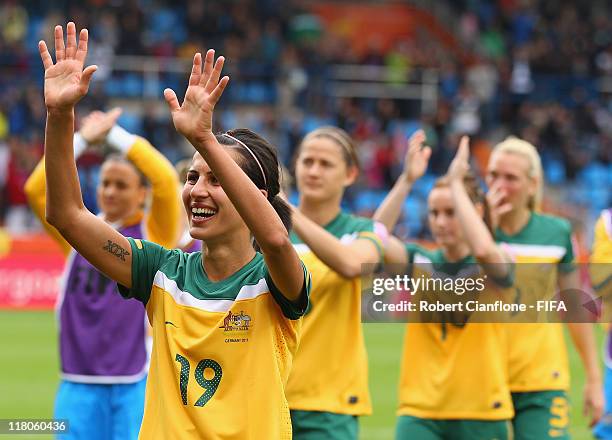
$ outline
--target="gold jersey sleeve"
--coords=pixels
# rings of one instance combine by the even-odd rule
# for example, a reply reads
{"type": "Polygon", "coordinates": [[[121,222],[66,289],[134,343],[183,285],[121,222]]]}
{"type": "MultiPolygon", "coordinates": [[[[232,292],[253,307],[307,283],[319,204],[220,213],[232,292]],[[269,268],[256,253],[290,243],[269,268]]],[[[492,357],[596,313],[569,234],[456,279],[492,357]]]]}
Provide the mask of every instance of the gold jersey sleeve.
{"type": "MultiPolygon", "coordinates": [[[[145,176],[151,184],[152,188],[151,206],[146,219],[146,231],[148,239],[166,247],[174,247],[178,239],[180,223],[180,201],[177,195],[178,178],[172,164],[146,140],[140,137],[136,137],[136,141],[128,150],[127,157],[145,176]]],[[[71,248],[58,231],[45,220],[46,196],[46,179],[45,166],[43,157],[25,184],[25,190],[30,206],[43,225],[45,229],[59,244],[65,254],[69,252],[71,248]]]]}
{"type": "Polygon", "coordinates": [[[145,222],[147,237],[148,239],[165,247],[171,248],[175,246],[179,238],[182,205],[176,191],[178,184],[178,176],[171,163],[145,139],[137,136],[134,143],[127,152],[127,157],[145,176],[152,186],[151,203],[145,222]]]}
{"type": "Polygon", "coordinates": [[[47,222],[45,213],[46,207],[46,181],[45,162],[43,157],[37,165],[32,173],[27,180],[24,189],[30,206],[33,211],[47,232],[60,246],[60,247],[65,256],[70,252],[71,248],[69,244],[54,227],[47,222]]]}
{"type": "Polygon", "coordinates": [[[610,323],[612,316],[612,207],[602,212],[595,226],[592,250],[589,261],[589,272],[593,289],[596,295],[602,298],[604,306],[603,315],[600,322],[604,323],[610,323]]]}

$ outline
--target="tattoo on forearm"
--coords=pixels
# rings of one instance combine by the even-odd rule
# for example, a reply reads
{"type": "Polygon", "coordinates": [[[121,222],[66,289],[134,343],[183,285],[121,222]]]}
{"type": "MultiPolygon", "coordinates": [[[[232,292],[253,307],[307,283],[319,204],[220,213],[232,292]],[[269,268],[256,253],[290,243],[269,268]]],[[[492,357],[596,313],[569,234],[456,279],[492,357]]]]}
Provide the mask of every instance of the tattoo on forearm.
{"type": "Polygon", "coordinates": [[[106,241],[109,243],[102,248],[105,250],[119,258],[123,261],[125,261],[125,256],[130,255],[128,251],[123,248],[110,240],[106,241]]]}

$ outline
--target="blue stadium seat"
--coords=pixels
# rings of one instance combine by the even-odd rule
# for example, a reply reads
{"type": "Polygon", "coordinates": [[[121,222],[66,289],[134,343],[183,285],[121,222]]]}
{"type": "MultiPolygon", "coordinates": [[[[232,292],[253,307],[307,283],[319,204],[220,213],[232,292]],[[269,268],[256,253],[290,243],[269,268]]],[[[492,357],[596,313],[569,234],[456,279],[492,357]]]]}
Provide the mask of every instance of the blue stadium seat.
{"type": "Polygon", "coordinates": [[[610,206],[610,191],[609,187],[599,186],[590,188],[587,192],[588,198],[589,203],[594,210],[598,212],[610,206]]]}
{"type": "Polygon", "coordinates": [[[403,205],[403,212],[404,216],[408,222],[413,222],[417,219],[420,224],[425,211],[425,204],[419,197],[409,196],[405,201],[403,205]]]}
{"type": "Polygon", "coordinates": [[[322,126],[329,125],[333,125],[333,121],[329,118],[325,118],[315,115],[311,114],[307,114],[304,118],[303,123],[303,133],[307,133],[313,130],[322,126]]]}
{"type": "Polygon", "coordinates": [[[414,186],[413,186],[411,194],[419,197],[423,200],[426,200],[435,183],[437,178],[434,174],[427,173],[415,182],[414,186]]]}
{"type": "Polygon", "coordinates": [[[609,169],[604,165],[600,163],[596,162],[585,166],[578,175],[578,179],[580,183],[582,183],[588,187],[595,188],[604,185],[608,185],[610,180],[609,173],[609,169]]]}
{"type": "Polygon", "coordinates": [[[559,185],[565,183],[566,179],[565,168],[563,164],[560,160],[553,158],[548,158],[543,162],[544,166],[545,178],[546,182],[553,185],[559,185]]]}
{"type": "Polygon", "coordinates": [[[288,199],[291,204],[295,206],[297,206],[299,203],[299,194],[297,191],[293,191],[293,189],[289,195],[288,193],[288,199]]]}
{"type": "Polygon", "coordinates": [[[107,95],[111,97],[118,97],[122,96],[123,92],[123,85],[121,79],[113,75],[104,81],[104,90],[107,95]]]}
{"type": "Polygon", "coordinates": [[[149,19],[149,23],[151,27],[151,32],[148,34],[152,41],[157,42],[169,38],[176,43],[181,43],[185,41],[187,36],[183,25],[181,27],[181,22],[176,11],[168,8],[165,8],[154,11],[149,19]]]}
{"type": "Polygon", "coordinates": [[[123,84],[123,92],[125,96],[132,97],[138,97],[142,96],[143,92],[143,80],[139,75],[130,73],[125,75],[122,82],[123,84]]]}
{"type": "Polygon", "coordinates": [[[422,126],[418,120],[396,120],[390,122],[388,130],[388,134],[394,134],[400,132],[406,139],[422,126]]]}
{"type": "Polygon", "coordinates": [[[131,133],[138,134],[143,134],[142,129],[142,121],[141,117],[135,114],[131,113],[127,111],[124,111],[119,118],[118,123],[121,126],[126,130],[131,133]]]}

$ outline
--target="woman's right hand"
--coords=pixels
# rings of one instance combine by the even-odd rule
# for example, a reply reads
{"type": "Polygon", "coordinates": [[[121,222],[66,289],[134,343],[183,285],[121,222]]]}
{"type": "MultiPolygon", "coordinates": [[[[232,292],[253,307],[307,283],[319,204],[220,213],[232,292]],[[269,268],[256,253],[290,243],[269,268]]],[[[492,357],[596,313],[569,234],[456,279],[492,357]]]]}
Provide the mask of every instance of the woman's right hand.
{"type": "Polygon", "coordinates": [[[83,70],[83,66],[87,53],[88,32],[86,28],[81,30],[77,48],[76,29],[74,22],[69,22],[67,26],[67,44],[64,46],[63,29],[61,25],[56,26],[54,32],[56,61],[55,65],[44,41],[40,41],[38,47],[45,71],[44,90],[45,104],[49,112],[72,110],[76,103],[87,94],[92,75],[97,69],[96,65],[89,66],[83,70]]]}
{"type": "Polygon", "coordinates": [[[498,185],[492,185],[486,195],[487,202],[489,207],[492,226],[494,230],[498,227],[501,217],[510,212],[513,208],[511,203],[507,202],[507,193],[498,185]]]}
{"type": "Polygon", "coordinates": [[[431,154],[431,148],[428,146],[422,146],[426,139],[424,131],[419,129],[409,138],[408,147],[405,158],[404,163],[403,177],[410,183],[413,183],[425,174],[431,154]]]}

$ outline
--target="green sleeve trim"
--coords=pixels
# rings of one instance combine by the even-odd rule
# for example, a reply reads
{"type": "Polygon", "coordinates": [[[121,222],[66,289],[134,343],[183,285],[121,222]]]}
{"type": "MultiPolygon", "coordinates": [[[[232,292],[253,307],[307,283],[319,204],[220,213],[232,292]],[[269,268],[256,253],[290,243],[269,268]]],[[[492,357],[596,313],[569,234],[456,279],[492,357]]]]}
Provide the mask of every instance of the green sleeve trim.
{"type": "Polygon", "coordinates": [[[410,264],[414,263],[415,255],[420,250],[418,246],[413,243],[405,243],[405,250],[407,258],[408,264],[410,264]]]}
{"type": "Polygon", "coordinates": [[[142,240],[138,240],[140,246],[136,245],[136,240],[130,237],[127,237],[131,247],[132,255],[132,287],[130,288],[117,283],[119,293],[126,299],[134,298],[142,302],[146,306],[150,298],[151,286],[147,288],[139,285],[139,276],[142,266],[141,258],[146,257],[143,255],[144,249],[142,242],[142,240]]]}
{"type": "Polygon", "coordinates": [[[599,291],[602,291],[608,284],[612,283],[612,275],[609,275],[608,277],[601,282],[595,285],[593,285],[593,289],[598,293],[602,293],[599,291]]]}
{"type": "Polygon", "coordinates": [[[311,286],[311,279],[310,274],[307,270],[303,262],[301,262],[304,275],[304,284],[298,300],[294,302],[285,297],[275,285],[268,271],[266,271],[265,278],[271,293],[274,299],[280,307],[285,317],[291,320],[296,320],[302,317],[306,313],[309,308],[309,297],[311,286]]]}

